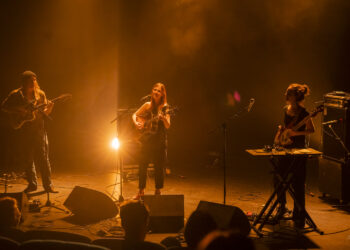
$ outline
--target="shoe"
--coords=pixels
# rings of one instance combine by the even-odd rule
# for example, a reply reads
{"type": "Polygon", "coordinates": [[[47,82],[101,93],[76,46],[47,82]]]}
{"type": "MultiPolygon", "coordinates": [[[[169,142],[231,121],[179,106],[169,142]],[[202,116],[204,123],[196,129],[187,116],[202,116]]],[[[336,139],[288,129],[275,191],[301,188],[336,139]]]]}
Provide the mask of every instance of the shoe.
{"type": "Polygon", "coordinates": [[[284,216],[287,211],[286,207],[284,206],[280,206],[277,211],[277,212],[275,216],[275,220],[278,221],[284,218],[284,216]]]}
{"type": "Polygon", "coordinates": [[[144,190],[139,190],[138,194],[132,199],[135,200],[139,200],[143,199],[144,194],[144,190]]]}
{"type": "Polygon", "coordinates": [[[37,186],[32,185],[28,185],[26,189],[23,191],[26,193],[32,192],[37,190],[37,186]]]}
{"type": "Polygon", "coordinates": [[[303,219],[297,218],[299,219],[293,219],[294,223],[294,227],[298,229],[304,229],[305,225],[305,218],[303,219]]]}
{"type": "Polygon", "coordinates": [[[47,188],[45,188],[45,192],[50,193],[58,193],[58,191],[54,189],[55,188],[51,186],[47,188]]]}
{"type": "Polygon", "coordinates": [[[155,195],[161,195],[161,190],[160,189],[156,189],[155,191],[155,195]]]}

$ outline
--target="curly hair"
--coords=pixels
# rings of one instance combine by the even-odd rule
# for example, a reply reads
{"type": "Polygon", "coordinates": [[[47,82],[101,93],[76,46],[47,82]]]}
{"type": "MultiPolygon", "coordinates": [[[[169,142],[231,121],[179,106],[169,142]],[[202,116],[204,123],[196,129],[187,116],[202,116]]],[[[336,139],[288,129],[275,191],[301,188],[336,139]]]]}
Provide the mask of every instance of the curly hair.
{"type": "Polygon", "coordinates": [[[0,198],[0,215],[1,227],[15,227],[19,224],[21,215],[17,205],[17,200],[11,197],[2,197],[4,198],[0,198]]]}
{"type": "Polygon", "coordinates": [[[305,96],[308,96],[310,92],[310,90],[309,86],[305,84],[293,83],[289,85],[285,93],[286,98],[287,100],[289,96],[295,96],[297,102],[304,100],[305,96]]]}

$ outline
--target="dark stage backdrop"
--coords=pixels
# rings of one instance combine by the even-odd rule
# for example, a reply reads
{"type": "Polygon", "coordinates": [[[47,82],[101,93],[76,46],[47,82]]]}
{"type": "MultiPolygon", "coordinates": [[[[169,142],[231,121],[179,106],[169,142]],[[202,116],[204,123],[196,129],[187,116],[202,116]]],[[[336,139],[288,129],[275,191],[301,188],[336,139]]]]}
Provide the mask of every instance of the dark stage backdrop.
{"type": "MultiPolygon", "coordinates": [[[[322,99],[322,95],[333,90],[342,90],[350,92],[348,67],[350,22],[348,18],[350,2],[346,0],[240,1],[191,0],[163,1],[159,0],[129,1],[87,0],[29,1],[0,1],[1,99],[5,98],[9,91],[19,86],[19,74],[28,68],[38,74],[40,84],[50,98],[68,91],[74,95],[71,102],[57,105],[52,115],[54,121],[48,123],[51,157],[56,169],[112,167],[114,155],[108,146],[116,127],[109,122],[114,118],[117,108],[138,107],[140,98],[148,93],[155,82],[163,82],[167,87],[169,103],[180,107],[180,112],[172,121],[172,127],[169,133],[169,159],[174,165],[185,163],[197,163],[205,160],[209,151],[218,151],[222,140],[220,130],[213,131],[226,119],[247,105],[251,96],[257,100],[251,112],[228,124],[230,156],[244,155],[244,149],[271,144],[277,126],[281,121],[285,88],[292,82],[307,83],[311,88],[311,96],[305,104],[310,111],[316,106],[314,102],[322,99]]],[[[7,129],[5,115],[1,117],[1,166],[11,165],[11,147],[15,147],[12,130],[7,129]]],[[[311,146],[320,147],[320,118],[315,118],[317,131],[311,138],[311,146]]]]}

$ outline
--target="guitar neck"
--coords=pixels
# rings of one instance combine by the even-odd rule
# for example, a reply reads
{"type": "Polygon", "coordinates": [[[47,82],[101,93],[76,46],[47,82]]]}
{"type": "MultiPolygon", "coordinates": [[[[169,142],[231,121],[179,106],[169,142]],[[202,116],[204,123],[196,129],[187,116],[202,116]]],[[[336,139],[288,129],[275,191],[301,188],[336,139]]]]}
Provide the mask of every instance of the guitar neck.
{"type": "Polygon", "coordinates": [[[49,101],[52,102],[54,103],[60,100],[61,99],[63,98],[59,96],[59,97],[54,98],[49,101]]]}
{"type": "Polygon", "coordinates": [[[307,116],[296,125],[291,129],[295,131],[296,131],[301,127],[306,124],[306,122],[313,116],[310,114],[307,116]]]}
{"type": "MultiPolygon", "coordinates": [[[[61,100],[62,99],[64,98],[61,96],[58,97],[54,98],[50,100],[49,101],[53,103],[54,103],[61,100]]],[[[41,108],[47,106],[47,103],[43,103],[39,105],[34,108],[34,110],[40,109],[41,108]]]]}

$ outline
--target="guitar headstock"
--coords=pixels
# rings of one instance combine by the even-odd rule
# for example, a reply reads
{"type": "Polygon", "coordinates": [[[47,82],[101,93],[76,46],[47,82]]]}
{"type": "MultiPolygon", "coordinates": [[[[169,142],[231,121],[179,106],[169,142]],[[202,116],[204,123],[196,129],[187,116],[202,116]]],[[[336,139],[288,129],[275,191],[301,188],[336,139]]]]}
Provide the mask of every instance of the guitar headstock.
{"type": "Polygon", "coordinates": [[[68,93],[64,94],[61,95],[54,99],[56,99],[56,101],[64,102],[72,99],[72,94],[68,93]]]}

